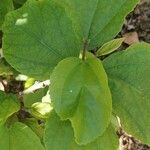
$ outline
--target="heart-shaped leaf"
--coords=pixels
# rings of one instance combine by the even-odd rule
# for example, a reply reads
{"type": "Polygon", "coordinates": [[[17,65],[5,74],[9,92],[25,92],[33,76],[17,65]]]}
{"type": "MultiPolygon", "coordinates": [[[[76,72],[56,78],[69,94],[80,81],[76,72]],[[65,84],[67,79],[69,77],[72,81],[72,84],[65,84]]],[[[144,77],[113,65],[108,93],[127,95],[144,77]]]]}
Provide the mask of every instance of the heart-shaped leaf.
{"type": "Polygon", "coordinates": [[[126,0],[76,0],[55,0],[64,5],[65,8],[68,9],[68,13],[72,14],[72,18],[74,18],[79,24],[81,28],[81,32],[83,36],[83,39],[85,39],[89,41],[89,49],[93,49],[99,46],[101,46],[106,42],[110,40],[115,37],[117,33],[121,30],[122,25],[124,21],[124,17],[128,14],[139,1],[140,0],[130,0],[132,1],[126,0]]]}
{"type": "Polygon", "coordinates": [[[36,78],[40,79],[45,79],[49,78],[50,73],[59,61],[69,56],[77,56],[78,58],[81,49],[79,41],[75,31],[75,27],[73,27],[73,23],[69,16],[64,8],[52,1],[48,0],[28,0],[22,8],[11,13],[7,15],[6,20],[3,27],[4,34],[3,47],[4,51],[4,55],[9,63],[17,70],[23,73],[36,78]]]}
{"type": "Polygon", "coordinates": [[[51,76],[50,94],[54,108],[58,114],[62,119],[70,119],[74,130],[77,143],[82,144],[86,144],[92,141],[98,137],[98,136],[103,134],[107,127],[110,121],[111,113],[111,96],[107,80],[107,76],[100,61],[95,58],[91,58],[84,61],[78,58],[67,58],[60,62],[54,70],[51,76]],[[94,128],[93,126],[94,123],[94,128]]]}
{"type": "Polygon", "coordinates": [[[108,75],[109,79],[109,83],[111,90],[113,98],[113,109],[118,116],[120,117],[122,124],[123,128],[130,134],[140,139],[141,140],[145,143],[150,144],[150,91],[149,93],[150,87],[150,79],[149,81],[150,75],[150,44],[146,44],[142,43],[144,44],[136,44],[132,46],[125,51],[116,53],[117,54],[112,55],[106,59],[104,61],[104,66],[108,75]]]}
{"type": "Polygon", "coordinates": [[[28,0],[22,8],[11,13],[7,16],[3,28],[4,35],[3,42],[4,55],[9,63],[17,70],[23,73],[36,78],[40,79],[47,79],[52,71],[59,61],[69,56],[73,56],[78,57],[81,50],[85,42],[88,41],[88,49],[93,49],[103,44],[114,37],[120,30],[125,17],[130,10],[134,7],[138,0],[131,0],[133,1],[125,0],[81,0],[41,0],[28,0]]]}
{"type": "MultiPolygon", "coordinates": [[[[109,126],[102,136],[98,137],[95,141],[85,146],[80,146],[76,144],[74,139],[73,130],[69,121],[61,121],[59,117],[57,116],[55,112],[52,112],[48,121],[46,125],[45,138],[44,138],[46,149],[47,150],[113,150],[111,149],[116,150],[118,146],[118,139],[115,132],[114,128],[110,124],[109,126]]],[[[93,126],[94,128],[94,125],[93,126]]]]}

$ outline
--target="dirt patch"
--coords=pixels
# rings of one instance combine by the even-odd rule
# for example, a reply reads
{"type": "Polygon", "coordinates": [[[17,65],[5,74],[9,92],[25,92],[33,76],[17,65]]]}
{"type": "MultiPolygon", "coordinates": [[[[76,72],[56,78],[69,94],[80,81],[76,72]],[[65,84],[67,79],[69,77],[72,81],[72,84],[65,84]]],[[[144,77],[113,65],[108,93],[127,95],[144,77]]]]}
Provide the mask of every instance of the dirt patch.
{"type": "Polygon", "coordinates": [[[119,137],[119,150],[150,150],[150,147],[148,145],[144,144],[138,140],[133,137],[134,136],[129,135],[125,132],[123,130],[119,130],[121,131],[117,131],[119,132],[117,133],[119,137]]]}
{"type": "Polygon", "coordinates": [[[125,33],[132,32],[137,32],[138,36],[139,36],[139,40],[142,41],[149,43],[150,43],[150,0],[141,0],[140,4],[138,5],[137,6],[134,10],[134,11],[129,14],[126,18],[125,24],[124,25],[120,34],[123,36],[125,33]]]}

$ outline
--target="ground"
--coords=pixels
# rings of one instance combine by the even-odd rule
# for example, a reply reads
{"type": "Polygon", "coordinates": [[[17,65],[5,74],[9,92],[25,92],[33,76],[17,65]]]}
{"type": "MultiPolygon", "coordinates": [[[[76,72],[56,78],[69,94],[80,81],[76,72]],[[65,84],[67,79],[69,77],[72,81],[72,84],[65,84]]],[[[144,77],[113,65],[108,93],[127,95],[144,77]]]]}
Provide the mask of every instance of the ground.
{"type": "Polygon", "coordinates": [[[124,25],[120,34],[123,36],[125,34],[131,32],[137,32],[139,40],[140,41],[142,41],[150,43],[150,0],[141,0],[141,3],[138,5],[137,6],[134,10],[134,11],[129,14],[126,18],[125,24],[124,25]]]}

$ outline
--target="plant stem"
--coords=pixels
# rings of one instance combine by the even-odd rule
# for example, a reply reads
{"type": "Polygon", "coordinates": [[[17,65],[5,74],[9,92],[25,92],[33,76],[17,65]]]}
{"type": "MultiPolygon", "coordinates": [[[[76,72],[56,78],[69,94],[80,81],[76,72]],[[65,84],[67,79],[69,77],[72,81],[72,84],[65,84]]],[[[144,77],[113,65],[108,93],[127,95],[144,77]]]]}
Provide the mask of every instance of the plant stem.
{"type": "Polygon", "coordinates": [[[82,56],[82,60],[85,60],[86,52],[88,48],[88,40],[85,40],[83,49],[82,56]]]}

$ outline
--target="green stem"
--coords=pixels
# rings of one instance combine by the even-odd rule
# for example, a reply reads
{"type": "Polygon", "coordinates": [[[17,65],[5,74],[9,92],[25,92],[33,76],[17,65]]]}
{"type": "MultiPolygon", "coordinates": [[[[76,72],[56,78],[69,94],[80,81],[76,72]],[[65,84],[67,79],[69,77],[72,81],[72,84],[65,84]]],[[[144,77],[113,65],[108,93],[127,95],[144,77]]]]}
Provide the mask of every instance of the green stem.
{"type": "Polygon", "coordinates": [[[85,60],[86,54],[86,52],[88,48],[88,40],[85,40],[83,49],[82,56],[82,60],[85,60]]]}

